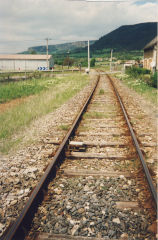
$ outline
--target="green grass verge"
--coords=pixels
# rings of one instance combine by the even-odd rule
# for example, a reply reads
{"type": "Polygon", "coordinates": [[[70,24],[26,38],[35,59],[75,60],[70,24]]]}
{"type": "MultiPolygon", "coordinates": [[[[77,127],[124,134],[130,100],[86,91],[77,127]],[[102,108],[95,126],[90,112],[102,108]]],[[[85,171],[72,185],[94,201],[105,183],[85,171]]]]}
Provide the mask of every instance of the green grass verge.
{"type": "Polygon", "coordinates": [[[148,100],[155,105],[157,104],[157,96],[158,90],[153,87],[149,86],[148,84],[141,80],[142,79],[132,77],[126,74],[115,74],[115,76],[128,86],[130,88],[137,92],[137,93],[141,95],[146,99],[148,100]]]}
{"type": "Polygon", "coordinates": [[[58,77],[41,82],[39,79],[40,86],[43,86],[43,91],[39,91],[37,94],[30,98],[26,101],[21,103],[18,105],[8,109],[0,114],[0,152],[8,152],[13,145],[13,138],[14,134],[25,129],[25,127],[28,127],[31,122],[36,119],[53,111],[64,103],[82,89],[86,85],[88,84],[89,80],[89,75],[72,74],[64,77],[58,77]]]}
{"type": "Polygon", "coordinates": [[[57,84],[57,80],[55,77],[54,80],[51,76],[51,78],[46,77],[48,78],[32,79],[33,80],[18,81],[12,82],[0,83],[0,103],[2,103],[10,101],[10,100],[28,96],[40,93],[41,91],[46,90],[52,86],[53,86],[57,84]]]}

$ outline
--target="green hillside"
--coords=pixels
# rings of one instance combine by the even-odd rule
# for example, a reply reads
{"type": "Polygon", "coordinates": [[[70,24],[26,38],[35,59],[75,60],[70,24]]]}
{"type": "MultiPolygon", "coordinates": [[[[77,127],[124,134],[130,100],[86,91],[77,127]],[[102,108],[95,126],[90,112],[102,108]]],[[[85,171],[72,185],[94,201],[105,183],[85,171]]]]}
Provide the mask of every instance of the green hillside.
{"type": "Polygon", "coordinates": [[[143,23],[132,25],[126,25],[122,26],[111,32],[103,36],[90,47],[93,51],[105,49],[112,48],[119,51],[122,50],[142,50],[146,44],[150,41],[156,36],[157,32],[157,23],[155,22],[152,22],[148,23],[143,23]]]}
{"type": "MultiPolygon", "coordinates": [[[[126,25],[122,26],[103,36],[98,40],[94,41],[90,41],[90,50],[91,58],[97,58],[101,57],[106,58],[110,58],[111,49],[113,49],[113,56],[117,59],[123,60],[128,59],[142,59],[143,55],[143,49],[145,45],[149,42],[156,36],[157,32],[157,22],[149,22],[147,23],[143,23],[132,25],[126,25]]],[[[62,64],[65,58],[69,57],[73,59],[76,64],[86,61],[87,57],[87,41],[76,41],[78,42],[65,43],[63,44],[49,45],[49,54],[53,54],[54,59],[56,64],[62,64]]],[[[25,53],[29,53],[46,54],[46,46],[35,46],[28,49],[25,53]]]]}

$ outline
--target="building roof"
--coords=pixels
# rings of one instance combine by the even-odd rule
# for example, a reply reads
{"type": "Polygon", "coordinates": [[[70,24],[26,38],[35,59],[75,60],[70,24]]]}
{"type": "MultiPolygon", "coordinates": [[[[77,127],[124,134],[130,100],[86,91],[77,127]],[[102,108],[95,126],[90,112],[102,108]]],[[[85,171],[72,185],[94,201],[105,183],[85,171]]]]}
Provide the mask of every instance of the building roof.
{"type": "MultiPolygon", "coordinates": [[[[13,55],[7,54],[0,54],[0,59],[7,60],[45,60],[47,59],[47,55],[30,54],[11,54],[13,55]]],[[[50,59],[52,56],[53,55],[48,55],[48,59],[50,59]]]]}
{"type": "Polygon", "coordinates": [[[148,43],[144,48],[144,50],[148,49],[153,47],[153,46],[158,44],[158,36],[156,36],[153,40],[148,43]]]}

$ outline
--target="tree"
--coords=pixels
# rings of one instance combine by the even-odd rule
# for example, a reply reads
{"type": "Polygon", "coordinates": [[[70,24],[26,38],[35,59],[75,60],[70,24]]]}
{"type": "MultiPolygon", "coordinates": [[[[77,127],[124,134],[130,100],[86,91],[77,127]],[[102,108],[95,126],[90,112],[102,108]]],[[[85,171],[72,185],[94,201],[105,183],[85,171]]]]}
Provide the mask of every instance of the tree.
{"type": "Polygon", "coordinates": [[[31,54],[37,54],[36,50],[32,49],[30,49],[29,52],[31,54]]]}
{"type": "Polygon", "coordinates": [[[67,56],[64,60],[63,65],[66,66],[72,66],[74,62],[74,59],[72,59],[68,57],[67,56]]]}

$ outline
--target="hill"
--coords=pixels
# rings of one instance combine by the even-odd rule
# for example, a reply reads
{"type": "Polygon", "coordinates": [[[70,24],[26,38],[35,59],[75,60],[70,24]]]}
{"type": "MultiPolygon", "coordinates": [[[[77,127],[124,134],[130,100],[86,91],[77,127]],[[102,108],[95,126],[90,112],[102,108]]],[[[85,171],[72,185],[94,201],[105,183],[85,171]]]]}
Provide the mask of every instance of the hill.
{"type": "MultiPolygon", "coordinates": [[[[70,51],[72,51],[76,49],[82,49],[86,47],[87,47],[88,44],[87,41],[75,41],[77,42],[65,43],[63,44],[49,45],[49,54],[57,54],[64,53],[70,51]]],[[[27,50],[25,53],[29,53],[34,51],[39,54],[47,53],[46,52],[46,46],[36,46],[28,48],[28,52],[27,50]]],[[[90,41],[90,44],[92,44],[96,41],[90,41]]]]}
{"type": "Polygon", "coordinates": [[[93,51],[106,49],[110,48],[111,49],[112,48],[119,51],[126,50],[130,51],[133,50],[142,50],[147,43],[149,42],[156,36],[157,32],[157,22],[150,22],[146,23],[142,23],[133,25],[126,25],[122,26],[107,34],[103,36],[92,45],[91,48],[93,51]]]}

